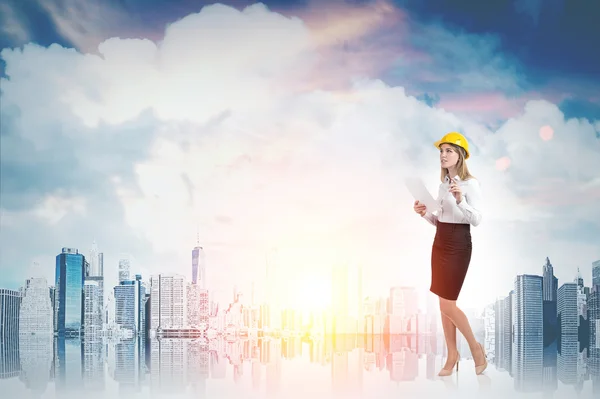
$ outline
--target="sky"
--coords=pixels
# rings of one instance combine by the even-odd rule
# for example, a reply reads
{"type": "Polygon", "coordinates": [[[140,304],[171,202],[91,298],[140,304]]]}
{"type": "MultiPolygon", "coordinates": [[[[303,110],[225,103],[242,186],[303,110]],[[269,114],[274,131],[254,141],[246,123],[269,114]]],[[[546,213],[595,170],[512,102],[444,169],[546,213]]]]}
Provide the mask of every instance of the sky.
{"type": "Polygon", "coordinates": [[[592,48],[600,32],[598,2],[495,0],[487,2],[455,1],[233,1],[217,3],[197,1],[110,1],[56,0],[23,2],[2,0],[0,4],[0,174],[0,287],[17,289],[30,275],[41,274],[53,282],[55,256],[66,246],[88,255],[94,239],[104,256],[106,278],[116,282],[118,257],[133,256],[135,273],[177,272],[191,278],[191,251],[198,239],[205,250],[209,285],[225,299],[231,298],[234,285],[249,297],[252,282],[264,284],[266,254],[277,247],[287,302],[310,294],[306,287],[318,287],[322,301],[328,300],[327,275],[335,264],[363,265],[366,295],[386,295],[393,285],[412,285],[424,292],[429,288],[431,243],[436,230],[412,211],[413,200],[402,182],[405,177],[419,175],[434,194],[439,183],[439,157],[433,143],[448,131],[461,131],[470,140],[472,156],[468,165],[481,184],[486,202],[482,224],[472,228],[473,258],[459,303],[476,307],[508,294],[516,274],[540,274],[548,255],[560,284],[575,279],[578,268],[589,286],[592,262],[600,258],[600,54],[592,48]]]}

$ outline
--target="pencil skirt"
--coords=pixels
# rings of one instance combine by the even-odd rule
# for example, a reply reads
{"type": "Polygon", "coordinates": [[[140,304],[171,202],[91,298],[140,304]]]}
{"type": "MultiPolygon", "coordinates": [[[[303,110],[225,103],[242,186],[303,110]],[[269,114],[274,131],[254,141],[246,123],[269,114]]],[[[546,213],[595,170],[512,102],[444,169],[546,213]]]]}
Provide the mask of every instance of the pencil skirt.
{"type": "Polygon", "coordinates": [[[445,223],[437,221],[436,232],[432,247],[431,262],[431,272],[432,270],[430,291],[442,298],[449,300],[457,300],[463,285],[470,262],[472,251],[472,244],[470,230],[470,224],[445,223]]]}

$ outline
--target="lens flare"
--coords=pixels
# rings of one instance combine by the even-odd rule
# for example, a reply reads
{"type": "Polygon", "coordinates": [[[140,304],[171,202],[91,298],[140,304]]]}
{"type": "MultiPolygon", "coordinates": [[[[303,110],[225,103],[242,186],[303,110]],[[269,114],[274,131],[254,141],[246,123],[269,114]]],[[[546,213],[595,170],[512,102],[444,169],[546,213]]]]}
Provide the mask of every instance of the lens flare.
{"type": "Polygon", "coordinates": [[[541,127],[539,132],[540,136],[544,141],[548,141],[552,139],[554,132],[551,126],[546,125],[542,127],[541,127]]]}
{"type": "Polygon", "coordinates": [[[497,170],[503,171],[509,168],[511,162],[509,158],[505,156],[496,160],[496,166],[497,170]]]}

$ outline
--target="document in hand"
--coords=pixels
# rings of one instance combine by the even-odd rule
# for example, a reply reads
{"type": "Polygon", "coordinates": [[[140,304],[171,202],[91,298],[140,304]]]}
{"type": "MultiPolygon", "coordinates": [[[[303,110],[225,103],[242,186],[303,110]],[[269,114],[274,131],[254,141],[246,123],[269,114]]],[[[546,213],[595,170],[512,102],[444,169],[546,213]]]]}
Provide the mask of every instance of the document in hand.
{"type": "Polygon", "coordinates": [[[427,212],[436,212],[439,208],[439,204],[433,197],[427,189],[421,179],[417,178],[410,177],[405,179],[405,184],[412,195],[414,199],[427,206],[427,212]]]}

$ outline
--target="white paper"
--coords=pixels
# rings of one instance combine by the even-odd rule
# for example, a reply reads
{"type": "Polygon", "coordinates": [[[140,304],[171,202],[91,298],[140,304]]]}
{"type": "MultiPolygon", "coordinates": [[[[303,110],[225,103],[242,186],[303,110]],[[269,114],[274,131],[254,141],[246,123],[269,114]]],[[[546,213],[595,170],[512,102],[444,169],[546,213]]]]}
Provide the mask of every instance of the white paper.
{"type": "Polygon", "coordinates": [[[422,180],[418,178],[405,178],[405,184],[415,200],[417,200],[426,206],[428,212],[435,212],[440,208],[438,203],[427,189],[422,180]]]}

